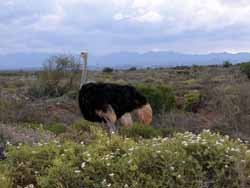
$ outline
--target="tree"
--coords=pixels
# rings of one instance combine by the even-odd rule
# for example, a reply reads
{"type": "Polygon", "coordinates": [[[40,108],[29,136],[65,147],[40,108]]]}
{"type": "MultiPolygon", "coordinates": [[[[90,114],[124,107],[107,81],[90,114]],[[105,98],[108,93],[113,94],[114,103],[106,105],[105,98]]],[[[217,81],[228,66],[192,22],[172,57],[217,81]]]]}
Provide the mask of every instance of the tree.
{"type": "Polygon", "coordinates": [[[38,79],[39,77],[40,84],[44,87],[47,92],[49,96],[60,96],[69,91],[74,87],[74,82],[77,77],[77,73],[81,72],[80,71],[80,62],[74,56],[70,55],[59,55],[57,56],[53,56],[51,57],[45,62],[43,70],[40,73],[38,79]]]}

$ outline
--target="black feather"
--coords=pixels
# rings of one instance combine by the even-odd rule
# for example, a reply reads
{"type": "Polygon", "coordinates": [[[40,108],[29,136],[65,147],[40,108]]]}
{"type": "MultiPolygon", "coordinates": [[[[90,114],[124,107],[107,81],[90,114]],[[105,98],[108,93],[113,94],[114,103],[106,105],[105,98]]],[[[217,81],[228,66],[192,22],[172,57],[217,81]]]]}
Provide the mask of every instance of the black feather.
{"type": "Polygon", "coordinates": [[[115,112],[118,119],[123,115],[128,112],[130,112],[147,104],[147,99],[132,86],[128,85],[122,85],[107,83],[89,83],[82,86],[79,93],[79,106],[82,113],[85,119],[94,122],[101,122],[104,120],[96,115],[95,111],[98,110],[106,111],[109,105],[111,105],[115,112]]]}

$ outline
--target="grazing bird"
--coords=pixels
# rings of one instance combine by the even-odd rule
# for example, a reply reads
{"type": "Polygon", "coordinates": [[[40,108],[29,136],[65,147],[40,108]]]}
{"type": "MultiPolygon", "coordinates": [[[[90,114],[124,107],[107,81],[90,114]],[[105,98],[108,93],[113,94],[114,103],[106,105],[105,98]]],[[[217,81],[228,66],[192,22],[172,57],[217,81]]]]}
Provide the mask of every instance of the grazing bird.
{"type": "Polygon", "coordinates": [[[129,126],[133,125],[132,119],[131,112],[137,116],[139,121],[144,124],[150,124],[152,121],[152,110],[150,105],[145,97],[132,86],[128,85],[122,85],[110,83],[87,83],[87,60],[88,54],[82,51],[81,56],[84,60],[84,65],[81,82],[81,85],[79,93],[79,106],[82,114],[85,119],[92,122],[99,122],[104,124],[108,130],[109,134],[116,131],[116,127],[115,124],[119,119],[122,125],[129,126]]]}

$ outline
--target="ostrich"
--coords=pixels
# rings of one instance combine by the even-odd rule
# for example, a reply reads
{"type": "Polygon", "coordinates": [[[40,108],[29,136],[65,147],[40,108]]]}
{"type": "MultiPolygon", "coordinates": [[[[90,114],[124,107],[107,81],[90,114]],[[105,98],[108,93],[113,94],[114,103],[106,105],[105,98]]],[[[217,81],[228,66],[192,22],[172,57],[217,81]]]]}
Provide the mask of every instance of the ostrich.
{"type": "Polygon", "coordinates": [[[121,85],[110,83],[87,83],[87,66],[88,52],[82,52],[81,55],[84,61],[84,63],[81,82],[79,94],[79,106],[82,114],[85,119],[92,122],[99,122],[104,124],[108,132],[112,133],[116,131],[116,127],[115,125],[118,120],[125,126],[132,126],[132,119],[131,112],[136,115],[140,122],[144,124],[150,124],[152,121],[152,110],[150,105],[147,101],[147,99],[132,86],[128,85],[121,85]]]}

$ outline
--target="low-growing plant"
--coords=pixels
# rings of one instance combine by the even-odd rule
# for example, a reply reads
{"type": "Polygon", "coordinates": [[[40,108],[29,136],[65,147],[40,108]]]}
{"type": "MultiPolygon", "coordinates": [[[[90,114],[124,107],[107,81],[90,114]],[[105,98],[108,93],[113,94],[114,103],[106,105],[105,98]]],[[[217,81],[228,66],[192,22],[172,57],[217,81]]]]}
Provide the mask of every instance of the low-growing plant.
{"type": "MultiPolygon", "coordinates": [[[[24,145],[8,147],[8,159],[5,163],[9,172],[3,176],[11,181],[12,187],[22,187],[31,186],[41,188],[71,188],[80,187],[84,188],[117,187],[149,188],[172,187],[184,188],[189,187],[195,188],[206,187],[235,188],[248,187],[249,183],[250,167],[250,151],[247,145],[243,144],[241,140],[236,141],[230,140],[228,136],[222,136],[206,131],[198,135],[187,132],[183,134],[179,133],[172,138],[163,138],[141,139],[136,142],[134,140],[114,135],[110,138],[101,130],[94,127],[97,137],[91,144],[87,145],[83,143],[65,142],[64,143],[52,142],[47,144],[41,143],[31,146],[24,145]]],[[[1,175],[3,170],[0,162],[0,169],[1,175]]]]}
{"type": "Polygon", "coordinates": [[[65,125],[59,124],[53,124],[49,125],[45,128],[48,130],[57,135],[61,134],[66,132],[66,128],[65,125]]]}
{"type": "Polygon", "coordinates": [[[3,188],[12,188],[12,183],[10,182],[12,182],[10,174],[10,172],[7,165],[3,162],[0,161],[0,186],[3,188]]]}
{"type": "Polygon", "coordinates": [[[86,144],[87,144],[91,143],[95,138],[96,140],[96,134],[93,130],[93,127],[100,127],[100,124],[94,123],[85,120],[82,120],[78,121],[69,126],[67,126],[67,129],[65,133],[61,135],[60,136],[62,140],[71,140],[78,143],[83,142],[86,144]]]}
{"type": "Polygon", "coordinates": [[[157,137],[165,137],[171,135],[173,135],[174,131],[173,129],[167,128],[155,128],[151,126],[138,124],[135,123],[131,128],[121,127],[119,130],[120,134],[124,137],[127,137],[136,139],[143,138],[147,139],[157,137]]]}

